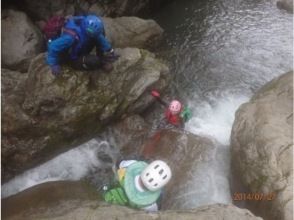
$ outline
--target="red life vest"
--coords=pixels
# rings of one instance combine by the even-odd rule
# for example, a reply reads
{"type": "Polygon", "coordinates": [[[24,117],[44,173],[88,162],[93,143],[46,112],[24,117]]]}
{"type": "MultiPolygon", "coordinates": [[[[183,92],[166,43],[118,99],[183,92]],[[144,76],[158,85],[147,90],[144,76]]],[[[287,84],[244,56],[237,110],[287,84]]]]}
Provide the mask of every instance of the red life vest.
{"type": "Polygon", "coordinates": [[[181,121],[180,114],[173,115],[168,108],[167,110],[166,108],[165,115],[165,116],[168,122],[172,124],[177,126],[180,125],[181,125],[181,121]]]}

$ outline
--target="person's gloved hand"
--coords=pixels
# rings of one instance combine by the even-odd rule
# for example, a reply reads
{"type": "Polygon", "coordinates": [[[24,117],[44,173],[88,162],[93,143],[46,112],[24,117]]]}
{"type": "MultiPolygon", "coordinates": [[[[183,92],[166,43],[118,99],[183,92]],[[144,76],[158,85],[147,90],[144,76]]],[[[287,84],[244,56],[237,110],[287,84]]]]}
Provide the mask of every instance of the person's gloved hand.
{"type": "Polygon", "coordinates": [[[61,69],[59,65],[53,65],[55,66],[51,66],[51,71],[54,76],[56,76],[60,75],[61,71],[61,69]]]}
{"type": "Polygon", "coordinates": [[[108,51],[103,53],[103,61],[106,62],[112,62],[116,61],[119,57],[119,55],[115,54],[114,49],[112,49],[108,51]]]}

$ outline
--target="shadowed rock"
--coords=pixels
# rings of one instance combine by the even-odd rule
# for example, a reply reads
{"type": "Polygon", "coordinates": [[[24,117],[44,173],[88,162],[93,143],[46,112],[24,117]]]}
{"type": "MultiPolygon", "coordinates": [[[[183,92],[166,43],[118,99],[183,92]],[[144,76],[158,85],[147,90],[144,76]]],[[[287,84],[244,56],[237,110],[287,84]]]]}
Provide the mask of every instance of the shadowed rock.
{"type": "Polygon", "coordinates": [[[31,59],[37,55],[42,51],[43,44],[43,40],[41,32],[38,29],[30,20],[26,14],[22,12],[13,10],[5,10],[2,12],[1,23],[1,30],[2,34],[1,39],[1,43],[2,47],[1,52],[2,56],[1,60],[4,67],[8,67],[15,70],[18,69],[24,72],[26,72],[29,66],[31,59]]]}

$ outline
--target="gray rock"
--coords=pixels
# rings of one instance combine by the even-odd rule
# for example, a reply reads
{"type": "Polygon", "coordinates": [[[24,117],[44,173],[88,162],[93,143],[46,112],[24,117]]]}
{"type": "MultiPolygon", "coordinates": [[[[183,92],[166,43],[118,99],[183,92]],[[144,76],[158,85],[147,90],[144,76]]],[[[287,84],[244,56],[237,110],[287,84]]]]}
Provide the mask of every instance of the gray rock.
{"type": "Polygon", "coordinates": [[[129,16],[140,15],[149,13],[149,14],[157,10],[163,6],[165,4],[172,1],[166,0],[155,0],[157,1],[149,0],[104,0],[103,3],[107,16],[110,15],[111,17],[116,16],[129,16]]]}
{"type": "Polygon", "coordinates": [[[100,201],[99,197],[94,191],[84,184],[67,182],[57,182],[55,183],[46,183],[27,190],[9,198],[2,200],[2,216],[7,220],[41,220],[45,219],[50,220],[87,219],[89,220],[100,219],[113,219],[126,220],[144,219],[181,220],[217,220],[221,219],[230,220],[234,220],[238,219],[243,220],[263,220],[260,218],[255,216],[248,210],[238,208],[232,205],[227,205],[217,204],[200,207],[196,209],[186,210],[177,210],[163,211],[155,213],[149,213],[120,206],[113,206],[100,201]]]}
{"type": "Polygon", "coordinates": [[[289,12],[293,14],[293,0],[278,0],[277,3],[277,7],[281,9],[287,10],[289,12]]]}
{"type": "Polygon", "coordinates": [[[254,216],[251,212],[245,209],[241,209],[231,205],[225,205],[219,204],[206,206],[191,210],[187,210],[183,211],[179,210],[164,211],[156,213],[149,213],[142,211],[133,210],[125,207],[113,206],[93,201],[85,201],[81,203],[80,201],[70,201],[68,202],[64,202],[55,207],[41,211],[37,210],[35,211],[25,212],[6,219],[11,220],[58,220],[81,219],[96,220],[96,219],[119,220],[135,220],[139,219],[144,220],[152,220],[156,219],[165,220],[217,220],[221,219],[230,220],[234,220],[238,219],[243,220],[262,220],[262,218],[254,216]]]}
{"type": "Polygon", "coordinates": [[[133,47],[144,48],[156,45],[161,37],[163,32],[163,30],[155,21],[151,20],[146,20],[135,17],[120,17],[115,19],[107,18],[103,18],[105,25],[105,30],[107,38],[115,47],[123,48],[126,47],[133,47]]]}
{"type": "Polygon", "coordinates": [[[1,96],[2,100],[1,104],[3,121],[2,122],[2,130],[4,133],[8,133],[11,131],[19,130],[21,128],[25,125],[29,123],[29,118],[21,109],[21,104],[24,100],[25,96],[24,97],[25,81],[27,78],[28,74],[23,74],[16,71],[6,70],[8,69],[2,69],[2,73],[1,96]]]}
{"type": "Polygon", "coordinates": [[[264,202],[257,202],[258,210],[261,214],[272,219],[290,220],[293,219],[293,194],[292,190],[293,184],[293,97],[293,72],[289,72],[273,80],[267,84],[251,99],[249,103],[244,104],[238,109],[232,131],[231,139],[232,153],[232,165],[241,178],[243,182],[253,192],[262,193],[265,195],[273,193],[274,197],[272,201],[264,202]]]}
{"type": "Polygon", "coordinates": [[[110,139],[109,142],[121,149],[125,146],[132,146],[136,148],[143,145],[143,143],[147,138],[148,133],[150,130],[150,126],[145,122],[143,118],[138,115],[132,115],[130,116],[125,118],[121,121],[110,127],[108,132],[107,137],[111,137],[111,141],[110,139]]]}
{"type": "MultiPolygon", "coordinates": [[[[64,65],[62,76],[56,78],[51,74],[50,69],[45,63],[44,53],[38,56],[32,61],[23,89],[19,92],[24,95],[22,100],[2,109],[2,116],[13,115],[3,120],[2,127],[2,158],[3,164],[2,181],[10,176],[40,162],[60,151],[62,147],[74,145],[83,141],[83,137],[94,136],[102,127],[126,114],[131,114],[147,107],[151,101],[147,102],[148,98],[144,93],[147,88],[156,84],[167,85],[161,81],[168,80],[167,74],[168,68],[160,62],[149,52],[133,48],[117,49],[117,53],[121,55],[118,61],[116,61],[112,72],[94,71],[90,72],[74,70],[64,65]],[[18,109],[13,112],[9,109],[18,109]]],[[[7,77],[3,77],[2,84],[6,84],[7,77]]],[[[7,93],[4,93],[5,98],[7,93]]]]}
{"type": "Polygon", "coordinates": [[[57,0],[53,1],[47,0],[40,1],[36,0],[25,0],[24,2],[24,6],[27,12],[34,18],[39,19],[46,20],[58,12],[66,10],[69,5],[67,5],[67,0],[57,0]]]}
{"type": "Polygon", "coordinates": [[[29,66],[30,60],[42,51],[43,43],[43,39],[41,34],[38,29],[23,12],[12,10],[3,10],[1,21],[2,23],[1,31],[2,29],[2,38],[1,36],[2,44],[2,65],[11,69],[18,70],[18,69],[25,72],[29,66]]]}
{"type": "MultiPolygon", "coordinates": [[[[150,137],[144,144],[140,145],[129,143],[122,148],[123,158],[134,158],[142,156],[151,160],[159,159],[167,162],[171,168],[173,174],[172,179],[165,189],[162,204],[162,209],[190,209],[205,204],[209,204],[212,202],[212,198],[216,190],[214,183],[210,178],[211,172],[208,170],[214,168],[213,161],[218,160],[215,158],[216,152],[216,142],[212,140],[189,133],[175,130],[162,130],[155,134],[155,136],[150,137]],[[207,172],[210,172],[209,176],[207,172]]],[[[224,188],[221,190],[229,190],[224,188]]]]}
{"type": "Polygon", "coordinates": [[[89,9],[89,13],[93,13],[97,15],[97,16],[101,16],[105,15],[105,11],[102,5],[98,2],[98,3],[93,4],[89,9]]]}

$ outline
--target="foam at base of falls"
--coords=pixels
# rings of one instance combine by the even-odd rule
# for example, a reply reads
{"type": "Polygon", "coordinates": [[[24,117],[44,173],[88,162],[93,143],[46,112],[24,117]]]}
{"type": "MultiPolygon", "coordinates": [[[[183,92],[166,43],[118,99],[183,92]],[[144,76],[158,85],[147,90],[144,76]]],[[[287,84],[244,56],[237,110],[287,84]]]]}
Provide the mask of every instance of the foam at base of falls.
{"type": "Polygon", "coordinates": [[[186,125],[186,129],[191,132],[198,135],[203,136],[210,136],[214,138],[219,142],[224,145],[228,145],[229,143],[231,130],[237,108],[244,102],[248,101],[248,97],[239,96],[235,96],[231,95],[232,96],[227,96],[215,101],[215,103],[213,106],[206,102],[200,104],[196,102],[195,103],[191,102],[188,106],[193,106],[193,115],[195,115],[186,125]]]}
{"type": "Polygon", "coordinates": [[[235,113],[239,106],[248,100],[248,97],[231,95],[227,95],[222,98],[210,98],[210,104],[207,102],[195,102],[194,106],[192,101],[188,106],[193,106],[193,113],[194,117],[186,124],[186,129],[191,132],[198,135],[203,136],[217,140],[216,149],[211,156],[211,160],[199,166],[191,168],[191,175],[193,179],[187,183],[185,183],[186,187],[187,195],[177,195],[179,198],[173,206],[175,208],[187,209],[217,203],[223,203],[228,204],[232,202],[231,198],[229,178],[230,178],[230,152],[229,143],[232,125],[235,117],[235,113]]]}

